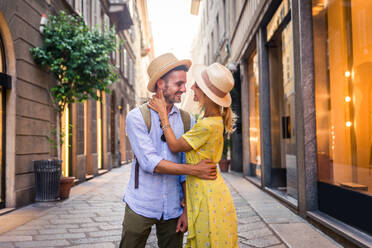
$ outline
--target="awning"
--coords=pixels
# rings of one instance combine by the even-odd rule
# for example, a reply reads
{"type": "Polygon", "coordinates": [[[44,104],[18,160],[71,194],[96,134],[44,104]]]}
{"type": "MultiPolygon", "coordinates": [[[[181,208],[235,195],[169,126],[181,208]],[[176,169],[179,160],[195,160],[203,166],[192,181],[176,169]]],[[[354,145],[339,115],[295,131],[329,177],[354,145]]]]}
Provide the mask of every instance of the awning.
{"type": "Polygon", "coordinates": [[[113,20],[115,24],[118,31],[120,31],[128,29],[133,25],[133,22],[130,13],[127,1],[125,0],[109,0],[109,14],[110,16],[113,20]]]}

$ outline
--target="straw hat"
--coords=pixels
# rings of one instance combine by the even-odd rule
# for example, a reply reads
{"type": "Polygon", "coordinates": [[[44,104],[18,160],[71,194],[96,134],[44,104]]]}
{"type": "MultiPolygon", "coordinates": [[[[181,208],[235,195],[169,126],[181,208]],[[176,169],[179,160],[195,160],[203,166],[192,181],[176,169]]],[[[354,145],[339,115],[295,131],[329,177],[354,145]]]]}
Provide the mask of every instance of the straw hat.
{"type": "Polygon", "coordinates": [[[222,65],[218,63],[214,63],[209,66],[201,65],[194,65],[192,69],[192,75],[198,86],[212,101],[223,107],[229,107],[231,104],[231,97],[229,93],[234,86],[234,79],[229,69],[222,65]]]}
{"type": "Polygon", "coordinates": [[[157,81],[164,75],[171,70],[179,66],[184,65],[185,65],[188,70],[191,65],[191,60],[179,60],[171,53],[168,53],[161,55],[156,58],[152,61],[148,67],[147,72],[149,76],[150,79],[148,83],[147,87],[150,92],[155,92],[155,86],[157,81]]]}

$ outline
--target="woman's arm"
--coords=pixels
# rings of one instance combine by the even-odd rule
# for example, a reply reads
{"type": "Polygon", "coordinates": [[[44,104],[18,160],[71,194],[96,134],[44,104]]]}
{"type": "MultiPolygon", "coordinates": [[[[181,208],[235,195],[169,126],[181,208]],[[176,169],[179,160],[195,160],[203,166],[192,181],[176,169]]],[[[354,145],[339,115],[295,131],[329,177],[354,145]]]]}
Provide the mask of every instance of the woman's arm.
{"type": "Polygon", "coordinates": [[[149,101],[148,106],[155,111],[158,112],[165,138],[169,148],[172,152],[185,152],[189,151],[193,149],[187,142],[186,140],[181,137],[177,140],[177,139],[170,125],[168,117],[168,113],[167,113],[165,100],[161,90],[157,91],[157,96],[155,96],[149,101]]]}
{"type": "Polygon", "coordinates": [[[169,124],[168,116],[166,118],[168,121],[164,122],[168,124],[164,124],[162,123],[163,130],[169,149],[173,152],[185,152],[189,151],[193,149],[182,136],[178,140],[177,139],[174,133],[169,124]]]}

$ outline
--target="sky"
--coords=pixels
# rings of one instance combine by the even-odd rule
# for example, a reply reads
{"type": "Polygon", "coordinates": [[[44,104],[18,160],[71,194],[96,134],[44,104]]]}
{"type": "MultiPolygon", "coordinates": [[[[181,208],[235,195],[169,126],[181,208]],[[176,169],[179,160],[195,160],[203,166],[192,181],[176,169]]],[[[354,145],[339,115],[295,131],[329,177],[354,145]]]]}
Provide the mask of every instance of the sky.
{"type": "Polygon", "coordinates": [[[190,11],[191,7],[191,0],[147,0],[149,17],[151,24],[154,43],[154,48],[155,56],[158,56],[164,53],[171,52],[179,59],[191,58],[191,54],[190,52],[193,38],[198,28],[198,16],[191,15],[190,11]]]}

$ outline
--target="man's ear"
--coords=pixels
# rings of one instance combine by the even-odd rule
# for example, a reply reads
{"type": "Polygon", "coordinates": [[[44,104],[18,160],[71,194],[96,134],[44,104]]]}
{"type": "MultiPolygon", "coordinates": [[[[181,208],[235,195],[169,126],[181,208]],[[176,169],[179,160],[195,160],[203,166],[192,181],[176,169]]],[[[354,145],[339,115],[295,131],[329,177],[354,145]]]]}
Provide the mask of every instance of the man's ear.
{"type": "Polygon", "coordinates": [[[165,86],[165,81],[163,79],[159,79],[156,83],[158,89],[159,89],[163,90],[165,86]]]}

